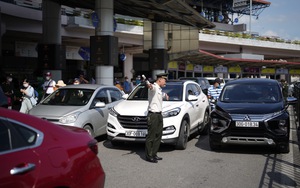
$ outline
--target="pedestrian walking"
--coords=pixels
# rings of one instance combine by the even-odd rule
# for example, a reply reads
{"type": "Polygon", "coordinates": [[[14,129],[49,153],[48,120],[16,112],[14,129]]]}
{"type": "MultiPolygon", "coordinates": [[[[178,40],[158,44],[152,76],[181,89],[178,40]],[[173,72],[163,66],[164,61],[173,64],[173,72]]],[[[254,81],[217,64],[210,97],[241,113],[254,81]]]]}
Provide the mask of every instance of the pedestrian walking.
{"type": "Polygon", "coordinates": [[[131,92],[131,85],[127,76],[126,75],[124,79],[125,79],[123,86],[124,85],[124,86],[123,89],[124,87],[124,91],[127,95],[128,94],[131,92]]]}
{"type": "Polygon", "coordinates": [[[157,77],[156,81],[152,84],[148,81],[144,75],[143,74],[143,78],[148,88],[148,103],[149,101],[148,110],[147,120],[148,128],[148,133],[146,139],[145,150],[145,154],[146,160],[153,163],[157,163],[158,160],[162,160],[162,158],[157,156],[157,152],[158,152],[160,146],[163,128],[163,124],[162,107],[163,99],[164,97],[167,101],[170,97],[165,93],[162,92],[162,87],[165,87],[168,74],[166,73],[161,73],[157,75],[157,77]]]}
{"type": "Polygon", "coordinates": [[[28,79],[24,79],[23,82],[23,86],[20,90],[20,91],[22,94],[22,101],[21,105],[20,112],[28,114],[29,110],[30,110],[37,104],[37,100],[36,102],[34,94],[34,89],[29,83],[28,79]]]}
{"type": "Polygon", "coordinates": [[[42,84],[43,90],[43,95],[42,99],[46,98],[49,95],[54,91],[56,83],[52,78],[52,76],[51,72],[47,72],[45,75],[45,81],[43,85],[42,84]]]}

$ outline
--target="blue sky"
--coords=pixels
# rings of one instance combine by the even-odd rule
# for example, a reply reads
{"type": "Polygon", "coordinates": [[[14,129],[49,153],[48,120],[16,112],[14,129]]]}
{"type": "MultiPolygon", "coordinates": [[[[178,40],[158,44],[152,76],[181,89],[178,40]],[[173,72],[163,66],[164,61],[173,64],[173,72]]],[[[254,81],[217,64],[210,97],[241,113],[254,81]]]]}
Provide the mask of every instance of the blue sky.
{"type": "MultiPolygon", "coordinates": [[[[300,0],[266,0],[272,4],[262,12],[257,19],[254,17],[251,18],[251,32],[258,32],[262,36],[277,36],[284,39],[289,40],[300,40],[300,0]]],[[[248,28],[249,20],[249,16],[244,16],[239,19],[241,23],[246,23],[248,28]]]]}

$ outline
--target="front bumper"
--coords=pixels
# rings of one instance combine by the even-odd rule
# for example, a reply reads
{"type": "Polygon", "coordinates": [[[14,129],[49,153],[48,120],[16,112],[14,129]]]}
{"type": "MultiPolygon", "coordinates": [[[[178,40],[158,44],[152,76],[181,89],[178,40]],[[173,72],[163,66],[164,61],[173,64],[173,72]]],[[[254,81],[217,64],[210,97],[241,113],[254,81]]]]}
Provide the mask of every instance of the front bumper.
{"type": "MultiPolygon", "coordinates": [[[[123,127],[115,116],[109,115],[108,120],[107,128],[107,132],[108,140],[122,142],[144,142],[146,141],[147,131],[147,126],[145,121],[142,126],[138,126],[134,128],[130,128],[123,124],[123,127]],[[133,133],[129,135],[131,136],[126,136],[126,132],[131,132],[133,133]]],[[[172,117],[163,119],[163,135],[161,141],[162,143],[171,144],[176,144],[179,136],[180,127],[182,119],[182,117],[178,116],[174,116],[172,117]]],[[[145,118],[140,118],[143,119],[145,118]]]]}

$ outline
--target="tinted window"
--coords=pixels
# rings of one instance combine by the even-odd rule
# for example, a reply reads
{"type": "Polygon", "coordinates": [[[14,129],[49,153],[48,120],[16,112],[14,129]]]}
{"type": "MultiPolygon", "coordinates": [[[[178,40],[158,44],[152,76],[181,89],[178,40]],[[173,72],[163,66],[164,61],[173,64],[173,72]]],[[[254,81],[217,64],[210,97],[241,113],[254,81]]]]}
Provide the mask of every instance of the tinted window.
{"type": "Polygon", "coordinates": [[[186,98],[187,100],[188,94],[195,95],[197,96],[201,94],[201,89],[198,85],[192,84],[188,84],[186,88],[186,94],[187,92],[186,98]]]}
{"type": "Polygon", "coordinates": [[[109,91],[111,98],[111,100],[112,102],[117,101],[121,99],[122,99],[122,92],[121,94],[118,90],[112,89],[109,90],[109,91]]]}
{"type": "Polygon", "coordinates": [[[2,119],[0,119],[0,152],[5,151],[16,149],[28,146],[34,145],[36,141],[37,135],[37,133],[32,130],[14,122],[9,121],[2,119]]]}
{"type": "Polygon", "coordinates": [[[169,97],[169,101],[182,101],[183,93],[183,86],[180,84],[169,84],[168,86],[168,82],[165,88],[164,86],[162,89],[163,92],[167,93],[169,97]]]}
{"type": "Polygon", "coordinates": [[[223,88],[223,92],[221,97],[220,98],[221,101],[226,102],[245,102],[252,103],[250,102],[257,103],[274,103],[278,102],[282,100],[280,89],[277,85],[264,85],[255,83],[253,84],[249,84],[245,85],[241,84],[237,84],[227,85],[227,86],[223,88]]]}
{"type": "MultiPolygon", "coordinates": [[[[168,94],[169,96],[169,101],[178,101],[182,100],[182,85],[180,84],[169,84],[167,83],[166,87],[164,87],[163,86],[162,91],[168,94]]],[[[148,100],[148,88],[144,85],[138,85],[130,95],[127,100],[148,100]]]]}
{"type": "Polygon", "coordinates": [[[108,93],[107,95],[107,90],[106,89],[102,89],[99,91],[98,92],[95,98],[95,99],[101,102],[105,102],[103,103],[107,104],[109,103],[108,93]]]}
{"type": "Polygon", "coordinates": [[[52,93],[50,97],[41,104],[48,105],[63,105],[78,106],[82,106],[88,103],[94,91],[95,90],[85,89],[59,89],[52,93]]]}

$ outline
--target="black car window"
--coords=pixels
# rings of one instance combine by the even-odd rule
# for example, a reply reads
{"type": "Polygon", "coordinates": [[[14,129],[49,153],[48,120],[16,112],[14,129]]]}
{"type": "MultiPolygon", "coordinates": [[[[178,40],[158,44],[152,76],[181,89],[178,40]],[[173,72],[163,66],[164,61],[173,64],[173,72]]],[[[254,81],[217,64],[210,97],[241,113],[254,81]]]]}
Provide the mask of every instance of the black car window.
{"type": "Polygon", "coordinates": [[[98,91],[97,96],[96,94],[95,100],[97,100],[101,102],[105,102],[103,103],[107,104],[109,103],[108,93],[107,95],[107,90],[105,89],[100,89],[102,90],[98,91]]]}
{"type": "Polygon", "coordinates": [[[37,137],[37,133],[34,131],[21,125],[14,122],[2,119],[0,119],[0,152],[16,149],[33,145],[35,144],[37,137]]]}
{"type": "Polygon", "coordinates": [[[132,93],[128,96],[127,100],[148,100],[148,87],[147,89],[146,85],[141,84],[137,86],[136,87],[132,93]]]}
{"type": "Polygon", "coordinates": [[[169,95],[169,101],[182,101],[183,93],[183,86],[180,84],[169,84],[167,83],[166,87],[164,87],[163,86],[162,91],[169,95]]]}
{"type": "MultiPolygon", "coordinates": [[[[167,83],[166,87],[163,87],[161,91],[169,95],[169,101],[181,101],[182,99],[182,85],[180,84],[169,84],[167,83]]],[[[142,84],[137,86],[127,99],[128,100],[148,100],[148,88],[144,85],[142,84]]]]}
{"type": "Polygon", "coordinates": [[[119,100],[122,99],[122,92],[121,94],[118,90],[114,89],[109,89],[110,97],[111,97],[111,101],[114,102],[119,100]]]}
{"type": "Polygon", "coordinates": [[[261,103],[259,102],[266,103],[273,103],[278,102],[281,100],[280,89],[278,86],[274,85],[253,84],[245,84],[247,85],[239,84],[234,84],[230,85],[227,85],[227,86],[223,88],[223,92],[221,97],[220,98],[221,101],[226,102],[236,102],[257,103],[261,103]]]}
{"type": "Polygon", "coordinates": [[[47,105],[62,105],[81,106],[87,104],[91,97],[94,91],[95,90],[87,89],[59,89],[52,93],[51,96],[44,101],[43,100],[42,104],[47,105]]]}

